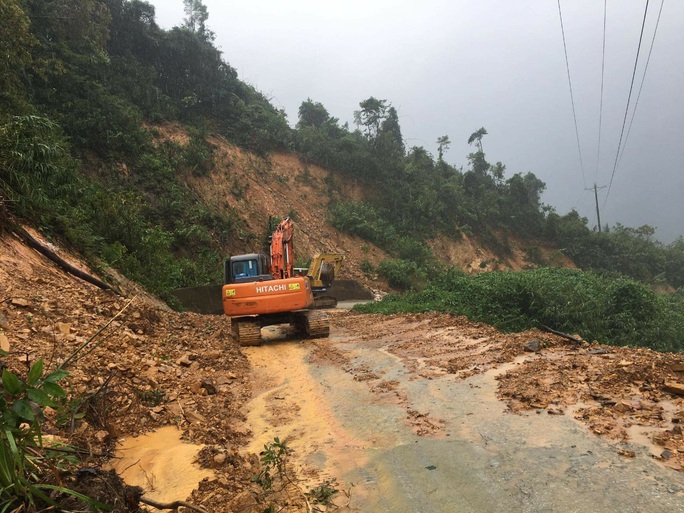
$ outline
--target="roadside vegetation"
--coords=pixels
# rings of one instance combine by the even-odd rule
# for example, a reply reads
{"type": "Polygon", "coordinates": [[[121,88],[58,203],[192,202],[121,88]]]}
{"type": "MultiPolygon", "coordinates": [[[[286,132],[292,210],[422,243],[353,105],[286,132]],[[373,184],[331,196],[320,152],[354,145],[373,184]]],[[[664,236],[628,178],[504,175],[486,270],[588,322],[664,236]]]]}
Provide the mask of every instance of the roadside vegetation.
{"type": "Polygon", "coordinates": [[[514,332],[544,326],[570,334],[577,334],[585,340],[617,345],[643,346],[662,351],[684,352],[684,293],[658,294],[649,287],[626,277],[566,269],[542,268],[519,272],[494,272],[470,275],[454,269],[436,275],[422,290],[409,292],[402,295],[390,294],[380,302],[354,307],[361,312],[386,314],[435,311],[467,316],[470,320],[489,324],[507,332],[514,332]]]}

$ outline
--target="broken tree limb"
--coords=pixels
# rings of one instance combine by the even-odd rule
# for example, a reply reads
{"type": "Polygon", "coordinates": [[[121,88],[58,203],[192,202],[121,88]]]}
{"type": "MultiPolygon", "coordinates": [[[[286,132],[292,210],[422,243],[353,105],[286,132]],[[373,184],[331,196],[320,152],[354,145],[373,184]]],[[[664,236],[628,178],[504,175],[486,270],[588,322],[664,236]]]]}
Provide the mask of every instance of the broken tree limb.
{"type": "Polygon", "coordinates": [[[67,272],[102,289],[111,291],[120,296],[123,296],[123,293],[101,280],[93,276],[82,271],[64,260],[53,251],[42,244],[20,226],[15,226],[14,231],[31,247],[58,265],[67,272]]]}
{"type": "MultiPolygon", "coordinates": [[[[129,307],[138,296],[135,296],[129,300],[117,314],[113,317],[101,328],[70,355],[58,368],[66,369],[69,363],[73,361],[83,349],[84,349],[110,325],[129,307]]],[[[101,343],[103,342],[99,342],[98,345],[101,343]]]]}
{"type": "Polygon", "coordinates": [[[542,331],[548,332],[559,336],[575,343],[579,345],[583,343],[583,340],[565,333],[555,330],[545,325],[541,326],[542,331]]]}
{"type": "Polygon", "coordinates": [[[187,508],[202,513],[208,513],[205,509],[191,504],[184,501],[175,501],[171,503],[163,503],[142,497],[141,496],[140,502],[153,507],[157,509],[162,509],[177,510],[181,507],[187,508]]]}

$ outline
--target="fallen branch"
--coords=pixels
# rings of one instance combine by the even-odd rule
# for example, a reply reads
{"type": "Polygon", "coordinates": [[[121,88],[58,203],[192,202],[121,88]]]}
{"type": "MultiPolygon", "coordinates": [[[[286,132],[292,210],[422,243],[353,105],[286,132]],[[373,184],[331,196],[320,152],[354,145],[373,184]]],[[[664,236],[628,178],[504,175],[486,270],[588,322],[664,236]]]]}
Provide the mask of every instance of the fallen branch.
{"type": "MultiPolygon", "coordinates": [[[[65,369],[70,362],[75,359],[78,354],[87,346],[109,326],[116,319],[129,307],[137,297],[137,295],[127,302],[119,312],[113,317],[101,328],[85,342],[70,355],[59,367],[65,369]]],[[[97,347],[101,342],[93,347],[97,347]]],[[[92,350],[93,348],[89,349],[92,350]]]]}
{"type": "Polygon", "coordinates": [[[557,335],[579,345],[583,344],[584,342],[583,340],[573,336],[553,329],[545,325],[541,325],[541,330],[547,332],[557,335]]]}
{"type": "Polygon", "coordinates": [[[142,497],[141,496],[140,502],[153,507],[157,509],[161,509],[178,510],[179,507],[184,507],[202,513],[208,513],[206,510],[200,507],[196,506],[184,501],[175,501],[171,503],[163,503],[142,497]]]}
{"type": "Polygon", "coordinates": [[[38,241],[25,230],[19,226],[15,226],[14,231],[31,247],[51,260],[68,273],[73,275],[102,289],[111,291],[122,297],[124,294],[115,288],[101,280],[91,275],[84,272],[67,262],[51,250],[38,241]]]}

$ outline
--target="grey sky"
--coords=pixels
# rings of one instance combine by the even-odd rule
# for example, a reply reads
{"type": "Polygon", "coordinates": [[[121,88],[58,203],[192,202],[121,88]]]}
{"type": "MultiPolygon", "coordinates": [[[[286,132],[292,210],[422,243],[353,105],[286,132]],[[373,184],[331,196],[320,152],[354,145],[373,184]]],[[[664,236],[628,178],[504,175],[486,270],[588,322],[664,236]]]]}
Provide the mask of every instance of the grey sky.
{"type": "MultiPolygon", "coordinates": [[[[235,2],[204,0],[209,12],[208,27],[216,33],[216,44],[241,78],[266,94],[277,108],[284,108],[292,125],[297,121],[298,106],[308,98],[323,104],[332,115],[353,126],[353,114],[361,101],[371,96],[387,100],[397,108],[407,146],[422,145],[436,156],[436,139],[446,133],[453,142],[445,160],[465,168],[469,134],[484,126],[489,134],[482,141],[489,162],[502,161],[507,167],[507,174],[531,171],[548,184],[543,200],[562,214],[574,207],[595,225],[593,192],[585,191],[585,187],[608,185],[616,157],[646,0],[608,0],[603,125],[598,173],[597,160],[603,21],[603,2],[596,0],[561,0],[584,168],[582,175],[573,121],[557,2],[553,0],[427,0],[423,2],[399,0],[254,0],[235,2]]],[[[684,1],[666,0],[636,115],[607,203],[601,211],[602,223],[657,226],[657,237],[668,243],[684,231],[684,1]]],[[[635,104],[661,1],[651,0],[631,105],[635,104]]],[[[182,0],[153,0],[159,25],[166,29],[180,24],[184,16],[182,0]]],[[[599,198],[602,207],[607,189],[601,190],[599,198]]],[[[632,114],[630,109],[623,144],[632,114]]]]}

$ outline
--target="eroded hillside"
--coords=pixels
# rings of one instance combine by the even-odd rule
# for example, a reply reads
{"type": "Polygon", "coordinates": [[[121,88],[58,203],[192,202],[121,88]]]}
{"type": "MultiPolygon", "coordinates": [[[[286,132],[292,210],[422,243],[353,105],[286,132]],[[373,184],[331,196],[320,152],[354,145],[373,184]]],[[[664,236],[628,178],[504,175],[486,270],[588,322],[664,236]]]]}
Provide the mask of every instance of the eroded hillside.
{"type": "MultiPolygon", "coordinates": [[[[239,148],[218,135],[207,138],[213,147],[212,170],[202,177],[187,171],[186,180],[206,205],[238,218],[241,229],[226,247],[226,255],[260,250],[267,234],[269,216],[279,217],[290,215],[297,223],[295,249],[297,257],[305,260],[318,251],[342,252],[346,257],[341,276],[358,280],[372,288],[386,289],[386,284],[379,282],[377,276],[365,274],[361,265],[367,260],[374,267],[384,259],[395,257],[372,243],[334,228],[328,208],[331,201],[358,201],[366,199],[373,191],[364,190],[360,184],[316,165],[305,163],[294,154],[275,153],[263,158],[239,148]]],[[[448,266],[454,265],[470,272],[511,269],[517,270],[536,266],[530,257],[530,249],[550,264],[565,267],[574,267],[573,262],[557,250],[538,246],[538,241],[529,241],[502,233],[498,234],[510,250],[503,254],[482,244],[476,236],[458,232],[451,236],[441,235],[428,242],[437,260],[448,266]]],[[[169,140],[181,145],[188,144],[190,139],[181,126],[168,124],[154,129],[159,141],[169,140]]]]}

